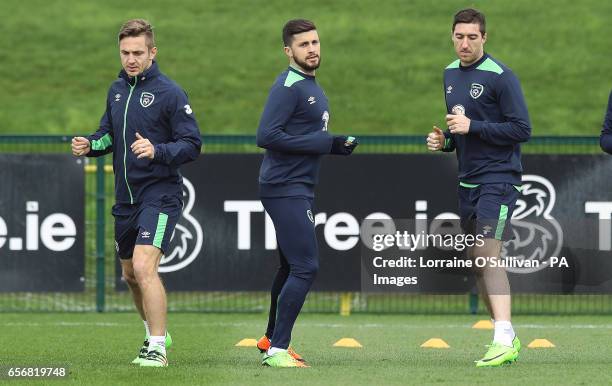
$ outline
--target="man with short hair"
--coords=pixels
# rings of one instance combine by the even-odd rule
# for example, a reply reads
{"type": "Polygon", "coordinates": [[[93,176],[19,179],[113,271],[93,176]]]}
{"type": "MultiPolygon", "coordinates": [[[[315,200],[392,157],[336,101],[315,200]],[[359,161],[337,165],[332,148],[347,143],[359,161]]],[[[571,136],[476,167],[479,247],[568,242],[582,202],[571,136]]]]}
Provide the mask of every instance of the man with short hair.
{"type": "Polygon", "coordinates": [[[332,136],[328,133],[329,111],[327,97],[315,80],[315,72],[320,64],[320,45],[318,33],[314,24],[309,20],[298,19],[287,22],[282,33],[285,53],[289,60],[289,68],[279,75],[272,87],[262,115],[257,133],[257,145],[266,149],[259,176],[261,200],[275,227],[280,257],[280,265],[271,289],[271,303],[267,330],[256,346],[264,353],[262,365],[273,367],[307,367],[303,359],[289,347],[293,326],[318,270],[318,252],[313,211],[314,189],[318,179],[321,155],[328,154],[350,155],[358,143],[354,137],[332,136]]]}
{"type": "Polygon", "coordinates": [[[101,119],[99,128],[92,136],[72,138],[72,153],[76,156],[98,157],[113,152],[116,203],[112,210],[115,221],[115,241],[122,268],[122,274],[132,293],[135,305],[145,325],[145,340],[138,356],[132,363],[145,367],[164,367],[168,365],[166,351],[172,341],[166,330],[167,307],[165,290],[158,274],[158,268],[162,254],[167,251],[173,231],[182,211],[182,179],[178,166],[199,157],[201,146],[201,138],[198,125],[185,93],[177,84],[161,73],[155,60],[157,51],[152,26],[144,19],[134,19],[126,22],[121,28],[118,37],[122,69],[117,80],[113,82],[107,95],[106,110],[101,119]]]}
{"type": "MultiPolygon", "coordinates": [[[[517,200],[520,195],[522,172],[520,144],[530,138],[531,128],[527,109],[518,79],[508,67],[484,52],[484,45],[487,39],[485,18],[482,13],[474,9],[463,9],[455,15],[452,30],[452,39],[458,59],[449,65],[444,72],[444,88],[447,111],[446,120],[448,130],[444,132],[435,126],[427,139],[428,150],[449,152],[456,149],[459,166],[459,208],[462,228],[468,233],[480,235],[484,238],[484,245],[471,248],[467,253],[470,258],[483,256],[500,258],[502,242],[511,239],[510,221],[517,200]]],[[[504,268],[490,265],[477,272],[477,282],[482,296],[494,322],[495,329],[493,341],[484,357],[475,363],[479,367],[498,366],[515,361],[518,357],[521,346],[511,324],[511,300],[509,282],[504,268]]]]}

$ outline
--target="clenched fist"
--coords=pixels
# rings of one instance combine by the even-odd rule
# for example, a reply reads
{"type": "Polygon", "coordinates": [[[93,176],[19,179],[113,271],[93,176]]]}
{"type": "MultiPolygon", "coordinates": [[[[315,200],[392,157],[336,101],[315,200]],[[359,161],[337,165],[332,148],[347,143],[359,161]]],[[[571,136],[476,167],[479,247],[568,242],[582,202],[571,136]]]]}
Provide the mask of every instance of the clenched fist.
{"type": "Polygon", "coordinates": [[[86,155],[90,152],[91,148],[90,142],[87,138],[81,137],[73,137],[71,144],[72,154],[75,156],[82,156],[86,155]]]}
{"type": "Polygon", "coordinates": [[[458,114],[447,114],[446,117],[446,123],[451,133],[454,134],[464,135],[468,134],[470,126],[471,120],[464,115],[458,114]]]}
{"type": "Polygon", "coordinates": [[[145,158],[153,159],[155,151],[153,144],[147,139],[143,137],[137,132],[136,135],[137,140],[131,145],[131,149],[138,159],[145,158]]]}
{"type": "Polygon", "coordinates": [[[428,134],[427,141],[427,146],[428,150],[433,151],[438,151],[442,149],[444,145],[445,138],[444,134],[441,129],[436,126],[433,126],[433,131],[428,134]]]}

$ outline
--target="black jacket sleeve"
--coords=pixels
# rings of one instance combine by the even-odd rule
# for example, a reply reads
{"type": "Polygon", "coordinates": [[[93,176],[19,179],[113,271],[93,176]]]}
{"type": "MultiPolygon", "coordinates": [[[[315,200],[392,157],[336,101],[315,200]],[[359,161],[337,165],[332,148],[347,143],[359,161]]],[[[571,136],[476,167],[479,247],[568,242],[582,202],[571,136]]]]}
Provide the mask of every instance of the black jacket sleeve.
{"type": "Polygon", "coordinates": [[[609,97],[607,109],[602,127],[600,138],[600,145],[603,151],[612,154],[612,91],[609,97]]]}

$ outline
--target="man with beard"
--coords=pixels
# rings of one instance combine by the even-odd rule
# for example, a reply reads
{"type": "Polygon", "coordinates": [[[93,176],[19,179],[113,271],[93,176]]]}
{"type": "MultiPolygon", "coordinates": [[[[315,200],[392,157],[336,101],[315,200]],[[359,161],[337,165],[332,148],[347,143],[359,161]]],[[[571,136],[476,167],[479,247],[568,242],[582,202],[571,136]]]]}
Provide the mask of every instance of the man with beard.
{"type": "Polygon", "coordinates": [[[320,43],[316,27],[311,21],[298,19],[287,22],[283,29],[284,51],[289,60],[289,68],[279,75],[271,89],[257,132],[257,145],[266,149],[259,176],[261,201],[274,224],[279,248],[280,264],[271,289],[271,303],[267,331],[257,344],[260,351],[265,352],[262,365],[273,367],[307,367],[304,360],[289,347],[293,327],[318,269],[318,253],[313,212],[314,189],[318,179],[321,156],[327,154],[350,155],[358,143],[354,137],[332,136],[328,133],[329,111],[327,98],[315,80],[315,70],[320,66],[320,43]]]}

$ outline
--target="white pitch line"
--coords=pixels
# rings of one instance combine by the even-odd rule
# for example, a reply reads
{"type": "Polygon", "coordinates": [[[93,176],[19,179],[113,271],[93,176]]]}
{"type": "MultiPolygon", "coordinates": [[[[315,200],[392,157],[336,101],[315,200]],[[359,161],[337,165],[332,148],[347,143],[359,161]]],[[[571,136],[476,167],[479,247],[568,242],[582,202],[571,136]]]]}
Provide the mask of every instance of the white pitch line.
{"type": "Polygon", "coordinates": [[[5,326],[33,327],[52,326],[66,327],[85,326],[113,327],[121,327],[133,325],[135,323],[125,323],[103,322],[71,322],[62,321],[58,322],[48,323],[26,322],[10,322],[0,323],[0,325],[5,326]]]}
{"type": "MultiPolygon", "coordinates": [[[[470,324],[456,324],[434,325],[424,326],[420,324],[381,324],[377,323],[359,324],[335,323],[316,323],[300,322],[299,325],[303,327],[328,328],[348,328],[379,329],[383,328],[387,329],[391,328],[404,329],[447,329],[459,328],[472,329],[470,324]]],[[[30,322],[0,322],[0,326],[15,327],[13,326],[26,327],[39,327],[46,326],[69,327],[87,326],[104,327],[121,327],[140,326],[140,323],[92,322],[82,322],[61,321],[57,322],[46,323],[30,322]]],[[[556,324],[552,325],[540,324],[514,324],[515,329],[612,329],[612,324],[556,324]]],[[[252,327],[257,328],[265,325],[263,318],[261,322],[210,322],[188,323],[170,323],[170,327],[233,327],[237,328],[246,327],[252,327]]]]}

